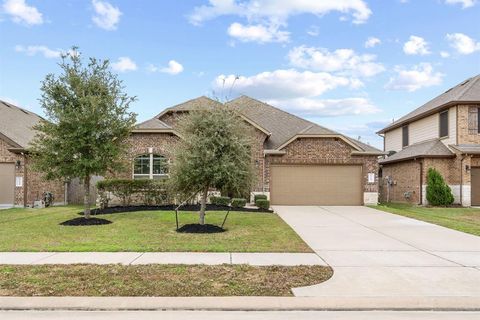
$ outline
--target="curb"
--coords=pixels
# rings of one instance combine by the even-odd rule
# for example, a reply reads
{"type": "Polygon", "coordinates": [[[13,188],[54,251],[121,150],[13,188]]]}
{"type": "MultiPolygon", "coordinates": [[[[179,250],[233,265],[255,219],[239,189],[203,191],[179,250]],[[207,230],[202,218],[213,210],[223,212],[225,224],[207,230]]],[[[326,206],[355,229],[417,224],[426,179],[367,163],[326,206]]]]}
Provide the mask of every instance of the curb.
{"type": "Polygon", "coordinates": [[[387,311],[480,311],[480,297],[467,296],[469,297],[0,297],[0,310],[65,310],[88,311],[143,311],[168,310],[172,311],[187,310],[216,311],[370,311],[374,310],[387,311]]]}

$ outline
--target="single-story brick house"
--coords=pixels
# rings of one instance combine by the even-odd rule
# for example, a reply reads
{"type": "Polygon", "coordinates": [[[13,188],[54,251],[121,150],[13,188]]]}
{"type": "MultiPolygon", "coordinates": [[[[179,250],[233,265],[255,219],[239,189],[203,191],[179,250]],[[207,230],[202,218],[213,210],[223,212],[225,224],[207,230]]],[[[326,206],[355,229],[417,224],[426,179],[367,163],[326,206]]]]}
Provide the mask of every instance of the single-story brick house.
{"type": "Polygon", "coordinates": [[[35,131],[31,128],[40,121],[41,117],[34,113],[18,107],[10,103],[0,100],[0,207],[23,206],[32,206],[35,200],[41,200],[44,192],[48,191],[54,193],[54,203],[62,205],[65,201],[65,184],[61,182],[44,181],[39,173],[31,170],[29,156],[26,150],[35,135],[35,131]]]}
{"type": "Polygon", "coordinates": [[[432,167],[438,169],[451,188],[455,199],[455,203],[465,206],[480,206],[480,74],[462,82],[377,132],[384,137],[384,151],[391,155],[381,160],[380,199],[384,201],[407,202],[418,204],[427,204],[426,195],[426,177],[428,169],[432,167]]]}
{"type": "MultiPolygon", "coordinates": [[[[257,177],[252,193],[263,193],[270,197],[272,204],[283,205],[351,205],[376,204],[378,200],[377,174],[378,170],[378,158],[383,152],[371,146],[288,113],[270,105],[246,96],[242,96],[226,103],[227,107],[232,108],[250,125],[254,128],[256,145],[253,154],[257,177]]],[[[142,179],[147,178],[154,179],[168,176],[168,164],[174,160],[173,147],[180,139],[176,130],[177,124],[187,112],[202,108],[216,108],[219,102],[203,96],[166,109],[151,119],[137,125],[131,133],[128,160],[131,164],[131,170],[119,175],[127,178],[142,179]]]]}

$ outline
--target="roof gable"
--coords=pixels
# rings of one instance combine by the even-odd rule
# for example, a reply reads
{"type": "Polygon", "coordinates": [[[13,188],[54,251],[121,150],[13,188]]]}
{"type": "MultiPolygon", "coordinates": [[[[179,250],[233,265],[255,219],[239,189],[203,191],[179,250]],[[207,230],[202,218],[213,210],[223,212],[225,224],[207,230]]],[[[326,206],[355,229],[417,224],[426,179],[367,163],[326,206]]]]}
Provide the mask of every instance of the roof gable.
{"type": "Polygon", "coordinates": [[[452,104],[472,102],[480,102],[480,75],[468,79],[449,89],[442,94],[438,96],[416,109],[407,114],[378,132],[379,133],[384,133],[401,126],[411,121],[420,119],[444,108],[452,104]]]}
{"type": "Polygon", "coordinates": [[[21,108],[5,101],[0,100],[0,134],[15,144],[20,148],[27,148],[35,136],[37,132],[32,128],[42,120],[42,119],[39,115],[21,108]]]}

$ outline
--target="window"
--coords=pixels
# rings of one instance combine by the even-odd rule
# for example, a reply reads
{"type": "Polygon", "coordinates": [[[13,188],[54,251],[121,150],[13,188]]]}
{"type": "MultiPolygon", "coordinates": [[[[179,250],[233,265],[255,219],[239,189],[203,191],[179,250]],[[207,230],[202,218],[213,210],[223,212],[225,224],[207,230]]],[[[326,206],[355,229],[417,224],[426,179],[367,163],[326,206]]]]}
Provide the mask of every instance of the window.
{"type": "Polygon", "coordinates": [[[439,125],[440,129],[439,132],[439,136],[440,138],[444,137],[448,137],[449,133],[448,122],[448,109],[447,111],[441,112],[439,115],[439,125]]]}
{"type": "Polygon", "coordinates": [[[480,132],[480,128],[479,124],[480,116],[479,108],[475,106],[470,106],[468,109],[468,134],[479,134],[480,132]]]}
{"type": "Polygon", "coordinates": [[[168,176],[168,162],[166,158],[162,156],[153,154],[147,154],[139,156],[134,159],[133,171],[133,175],[134,179],[159,179],[168,176]]]}
{"type": "Polygon", "coordinates": [[[408,125],[402,127],[402,147],[405,147],[409,145],[409,136],[408,125]]]}

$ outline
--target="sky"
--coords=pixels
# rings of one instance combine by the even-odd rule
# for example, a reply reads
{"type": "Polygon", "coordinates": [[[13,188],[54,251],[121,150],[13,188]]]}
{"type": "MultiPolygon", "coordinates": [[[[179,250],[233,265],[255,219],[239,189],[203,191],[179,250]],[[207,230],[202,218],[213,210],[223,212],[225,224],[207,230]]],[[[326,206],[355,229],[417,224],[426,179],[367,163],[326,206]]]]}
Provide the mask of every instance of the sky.
{"type": "Polygon", "coordinates": [[[480,0],[195,0],[189,1],[161,0],[0,0],[0,98],[42,115],[39,103],[41,82],[48,73],[59,73],[60,54],[78,46],[84,58],[93,57],[110,60],[112,69],[123,80],[127,93],[139,99],[130,108],[139,115],[138,121],[149,119],[165,108],[202,95],[228,100],[244,93],[294,114],[381,148],[382,140],[375,132],[405,114],[466,79],[480,73],[480,0]]]}

